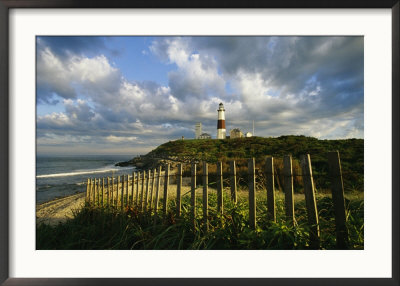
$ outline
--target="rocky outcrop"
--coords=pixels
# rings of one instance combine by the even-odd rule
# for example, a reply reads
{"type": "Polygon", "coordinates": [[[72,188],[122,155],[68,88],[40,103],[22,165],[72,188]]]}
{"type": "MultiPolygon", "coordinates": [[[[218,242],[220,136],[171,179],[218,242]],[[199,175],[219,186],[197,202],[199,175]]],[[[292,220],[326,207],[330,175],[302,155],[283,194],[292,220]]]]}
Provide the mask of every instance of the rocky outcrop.
{"type": "Polygon", "coordinates": [[[139,156],[132,159],[128,161],[122,162],[115,164],[116,166],[125,167],[129,166],[133,166],[139,171],[157,168],[159,165],[163,166],[167,164],[170,164],[170,169],[175,169],[176,165],[180,163],[184,163],[187,161],[185,160],[179,160],[178,157],[173,157],[157,158],[144,155],[146,156],[139,156]]]}

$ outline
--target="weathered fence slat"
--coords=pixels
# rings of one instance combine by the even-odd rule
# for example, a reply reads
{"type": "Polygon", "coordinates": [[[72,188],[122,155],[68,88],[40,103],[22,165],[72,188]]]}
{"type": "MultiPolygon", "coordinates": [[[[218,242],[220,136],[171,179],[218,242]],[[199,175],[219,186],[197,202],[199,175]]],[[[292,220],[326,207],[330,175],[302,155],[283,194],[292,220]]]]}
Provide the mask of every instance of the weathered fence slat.
{"type": "Polygon", "coordinates": [[[151,183],[150,201],[149,207],[150,211],[152,210],[153,206],[153,196],[155,184],[156,169],[153,169],[153,173],[151,183]]]}
{"type": "Polygon", "coordinates": [[[217,162],[217,203],[217,211],[222,214],[223,212],[223,181],[222,162],[217,162]]]}
{"type": "Polygon", "coordinates": [[[135,206],[138,210],[139,202],[139,192],[140,172],[137,172],[136,188],[135,204],[135,206]]]}
{"type": "Polygon", "coordinates": [[[104,204],[105,190],[105,178],[102,178],[102,205],[104,208],[104,204]]]}
{"type": "Polygon", "coordinates": [[[95,206],[97,203],[97,189],[98,187],[97,182],[97,178],[94,178],[94,198],[93,205],[95,206]]]}
{"type": "Polygon", "coordinates": [[[121,211],[123,210],[124,206],[124,196],[126,181],[126,176],[124,175],[122,175],[122,181],[121,196],[121,211]]]}
{"type": "Polygon", "coordinates": [[[97,205],[100,206],[100,202],[101,186],[101,180],[102,179],[98,178],[98,188],[97,201],[97,205]]]}
{"type": "Polygon", "coordinates": [[[230,178],[231,192],[231,196],[232,200],[236,205],[237,201],[237,192],[236,175],[236,166],[235,161],[231,161],[230,164],[230,178]]]}
{"type": "Polygon", "coordinates": [[[97,180],[98,179],[94,178],[94,198],[93,205],[96,205],[97,201],[97,186],[98,188],[97,184],[97,180]]]}
{"type": "Polygon", "coordinates": [[[147,172],[146,188],[145,199],[144,206],[144,210],[147,211],[148,209],[149,192],[149,184],[151,173],[149,169],[147,172]]]}
{"type": "Polygon", "coordinates": [[[132,207],[133,205],[134,191],[134,187],[135,179],[134,172],[132,172],[131,188],[130,196],[129,201],[129,206],[132,207]]]}
{"type": "Polygon", "coordinates": [[[126,187],[125,194],[126,192],[125,198],[125,202],[124,206],[127,207],[129,206],[129,197],[130,199],[129,193],[130,195],[129,188],[130,177],[128,173],[126,176],[126,187]]]}
{"type": "Polygon", "coordinates": [[[289,155],[283,157],[284,168],[283,173],[284,171],[284,182],[285,204],[285,210],[287,222],[292,226],[294,226],[295,222],[294,209],[294,201],[293,190],[294,192],[293,183],[293,182],[292,159],[293,158],[289,155]]]}
{"type": "Polygon", "coordinates": [[[204,229],[206,231],[208,231],[208,166],[207,162],[203,162],[203,181],[202,179],[203,187],[203,211],[204,229]]]}
{"type": "Polygon", "coordinates": [[[302,172],[304,188],[305,197],[307,212],[308,222],[311,228],[310,233],[310,244],[311,248],[315,249],[319,249],[319,245],[320,241],[319,239],[320,235],[318,214],[316,201],[314,184],[312,175],[312,171],[310,155],[308,154],[302,156],[301,159],[302,172]]]}
{"type": "Polygon", "coordinates": [[[165,168],[164,185],[164,192],[163,209],[163,214],[165,215],[167,214],[168,200],[168,194],[169,178],[170,168],[170,164],[166,164],[165,168]]]}
{"type": "Polygon", "coordinates": [[[142,187],[141,191],[140,206],[140,211],[143,211],[144,207],[144,203],[145,187],[146,173],[147,172],[143,171],[142,176],[142,187]]]}
{"type": "Polygon", "coordinates": [[[93,207],[95,204],[95,180],[93,177],[91,180],[91,188],[92,202],[93,207]]]}
{"type": "Polygon", "coordinates": [[[119,197],[120,180],[120,176],[117,177],[117,182],[116,197],[116,207],[118,207],[119,197]]]}
{"type": "Polygon", "coordinates": [[[132,172],[132,197],[131,206],[134,207],[135,205],[135,194],[137,191],[137,189],[135,187],[137,178],[136,177],[136,172],[132,172]]]}
{"type": "Polygon", "coordinates": [[[92,205],[94,206],[96,201],[95,198],[95,178],[93,178],[91,179],[92,183],[92,187],[91,185],[92,190],[91,194],[92,198],[92,205]]]}
{"type": "Polygon", "coordinates": [[[177,167],[177,188],[176,207],[176,213],[177,217],[180,217],[181,213],[181,206],[182,180],[182,173],[183,171],[182,164],[178,164],[177,167]]]}
{"type": "Polygon", "coordinates": [[[275,222],[276,220],[275,196],[274,172],[274,168],[273,157],[267,157],[266,160],[266,177],[267,197],[267,207],[269,219],[275,222]]]}
{"type": "Polygon", "coordinates": [[[113,175],[110,179],[111,184],[110,197],[110,205],[113,206],[114,204],[114,200],[113,202],[114,196],[114,178],[113,175]]]}
{"type": "Polygon", "coordinates": [[[255,159],[251,157],[248,162],[249,183],[249,223],[251,228],[255,229],[256,227],[256,194],[255,185],[256,187],[255,180],[255,159]]]}
{"type": "Polygon", "coordinates": [[[159,200],[160,185],[161,179],[161,168],[163,167],[159,166],[158,168],[157,177],[156,195],[155,202],[155,207],[154,205],[155,212],[157,215],[159,200]]]}
{"type": "Polygon", "coordinates": [[[110,204],[110,179],[111,178],[107,177],[107,205],[109,208],[110,204]]]}
{"type": "Polygon", "coordinates": [[[192,163],[191,166],[191,213],[192,225],[195,226],[196,210],[196,163],[192,163]]]}
{"type": "Polygon", "coordinates": [[[86,203],[88,203],[90,202],[90,189],[91,185],[90,183],[90,179],[87,179],[87,183],[86,194],[86,199],[85,197],[86,203]]]}
{"type": "Polygon", "coordinates": [[[111,185],[110,200],[110,205],[113,206],[114,204],[113,197],[114,199],[114,178],[112,175],[111,180],[111,185]]]}
{"type": "Polygon", "coordinates": [[[94,204],[97,205],[99,205],[99,191],[100,187],[99,183],[100,179],[96,179],[95,177],[95,200],[94,204]]]}
{"type": "Polygon", "coordinates": [[[332,199],[334,208],[336,229],[336,241],[338,249],[348,249],[348,231],[346,225],[346,212],[344,195],[344,191],[341,167],[339,151],[334,152],[329,152],[328,155],[329,172],[331,183],[332,199]]]}
{"type": "Polygon", "coordinates": [[[131,193],[129,191],[130,187],[129,189],[130,183],[130,177],[128,173],[126,176],[126,183],[125,192],[124,207],[128,207],[129,205],[129,198],[130,198],[129,194],[131,193]]]}

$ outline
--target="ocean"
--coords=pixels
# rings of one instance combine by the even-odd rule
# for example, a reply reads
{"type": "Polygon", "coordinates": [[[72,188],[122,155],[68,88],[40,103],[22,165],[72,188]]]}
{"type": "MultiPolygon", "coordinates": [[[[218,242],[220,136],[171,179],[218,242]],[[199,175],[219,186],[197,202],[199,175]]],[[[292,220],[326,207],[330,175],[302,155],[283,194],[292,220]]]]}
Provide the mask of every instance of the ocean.
{"type": "Polygon", "coordinates": [[[57,198],[66,196],[81,192],[86,192],[86,183],[88,178],[99,178],[115,176],[126,174],[131,174],[135,167],[120,167],[114,166],[116,162],[126,161],[131,159],[135,156],[129,155],[94,155],[92,156],[38,156],[36,159],[36,203],[42,203],[57,198]]]}

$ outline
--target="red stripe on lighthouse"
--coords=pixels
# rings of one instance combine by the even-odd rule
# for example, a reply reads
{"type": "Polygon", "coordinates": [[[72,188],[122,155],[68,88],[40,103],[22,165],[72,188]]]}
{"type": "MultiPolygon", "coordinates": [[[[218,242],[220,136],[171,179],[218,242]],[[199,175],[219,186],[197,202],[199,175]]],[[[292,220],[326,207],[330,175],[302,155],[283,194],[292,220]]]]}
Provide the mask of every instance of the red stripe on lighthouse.
{"type": "Polygon", "coordinates": [[[225,120],[218,120],[217,129],[225,129],[225,120]]]}

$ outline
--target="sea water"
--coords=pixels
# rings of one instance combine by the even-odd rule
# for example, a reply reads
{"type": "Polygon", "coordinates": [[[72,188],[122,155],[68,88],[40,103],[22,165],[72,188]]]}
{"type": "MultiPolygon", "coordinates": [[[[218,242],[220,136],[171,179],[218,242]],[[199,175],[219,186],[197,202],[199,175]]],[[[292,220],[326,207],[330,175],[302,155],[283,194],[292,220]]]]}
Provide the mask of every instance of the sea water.
{"type": "Polygon", "coordinates": [[[36,203],[42,203],[59,197],[63,197],[82,192],[86,192],[86,184],[88,178],[105,178],[115,176],[130,174],[134,171],[134,167],[116,167],[115,163],[132,159],[135,156],[127,155],[94,155],[92,156],[38,156],[36,159],[36,203]]]}

